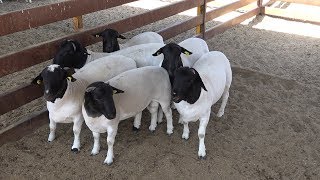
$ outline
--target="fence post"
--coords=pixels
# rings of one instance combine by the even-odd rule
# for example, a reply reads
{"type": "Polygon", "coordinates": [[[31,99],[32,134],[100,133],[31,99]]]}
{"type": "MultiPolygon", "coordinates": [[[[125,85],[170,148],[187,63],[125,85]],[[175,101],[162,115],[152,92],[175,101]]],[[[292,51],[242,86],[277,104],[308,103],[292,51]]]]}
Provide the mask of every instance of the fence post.
{"type": "Polygon", "coordinates": [[[78,17],[73,17],[73,20],[74,28],[77,32],[78,30],[83,28],[83,21],[82,16],[76,16],[78,17]]]}
{"type": "Polygon", "coordinates": [[[263,0],[257,0],[257,5],[260,9],[260,10],[259,14],[262,15],[266,14],[265,13],[265,7],[263,5],[263,0]]]}
{"type": "Polygon", "coordinates": [[[202,24],[197,26],[196,29],[196,34],[202,34],[202,39],[205,39],[205,26],[206,20],[205,22],[206,10],[206,0],[204,0],[203,4],[202,5],[197,7],[197,15],[202,15],[202,24]]]}

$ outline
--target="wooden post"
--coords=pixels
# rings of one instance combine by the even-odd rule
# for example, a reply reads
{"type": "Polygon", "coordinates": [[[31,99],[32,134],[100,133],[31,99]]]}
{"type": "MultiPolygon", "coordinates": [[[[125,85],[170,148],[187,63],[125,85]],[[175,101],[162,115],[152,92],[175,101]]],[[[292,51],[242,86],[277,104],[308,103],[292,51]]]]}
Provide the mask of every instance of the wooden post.
{"type": "Polygon", "coordinates": [[[257,0],[257,5],[260,9],[260,13],[258,14],[263,15],[265,14],[265,7],[263,5],[263,0],[257,0]]]}
{"type": "Polygon", "coordinates": [[[73,17],[74,29],[77,31],[83,28],[83,21],[82,16],[76,16],[78,17],[73,17]]]}
{"type": "Polygon", "coordinates": [[[197,34],[202,34],[202,39],[205,39],[205,26],[206,20],[205,22],[206,8],[206,0],[204,0],[204,4],[200,6],[197,7],[197,15],[202,15],[202,24],[197,26],[196,29],[196,34],[199,35],[197,34]]]}

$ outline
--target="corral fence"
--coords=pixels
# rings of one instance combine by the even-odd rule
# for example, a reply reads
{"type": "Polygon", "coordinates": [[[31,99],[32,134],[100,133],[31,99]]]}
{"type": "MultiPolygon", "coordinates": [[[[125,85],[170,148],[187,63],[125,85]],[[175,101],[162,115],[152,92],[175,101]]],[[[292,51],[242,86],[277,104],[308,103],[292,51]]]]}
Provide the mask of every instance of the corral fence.
{"type": "MultiPolygon", "coordinates": [[[[273,8],[266,6],[276,1],[270,0],[239,0],[222,6],[210,11],[206,11],[206,4],[214,0],[184,0],[137,15],[117,21],[112,23],[100,25],[93,28],[83,28],[82,15],[87,14],[133,2],[134,0],[72,0],[28,9],[6,13],[0,15],[0,36],[4,36],[9,34],[34,28],[51,23],[67,19],[72,18],[74,24],[75,32],[59,38],[39,43],[11,53],[0,56],[0,77],[2,77],[51,59],[62,41],[66,39],[75,39],[86,46],[99,42],[99,40],[91,35],[107,28],[112,28],[117,29],[121,34],[177,14],[184,11],[197,7],[198,11],[197,16],[188,18],[189,19],[158,31],[165,39],[171,38],[181,33],[196,27],[197,36],[206,39],[223,32],[229,28],[242,22],[247,19],[260,14],[264,14],[305,21],[316,23],[320,23],[320,18],[313,18],[313,16],[303,16],[302,12],[295,14],[285,11],[287,10],[273,8]],[[241,15],[208,29],[205,27],[205,23],[225,14],[241,8],[245,8],[241,15]]],[[[0,116],[30,102],[42,96],[42,90],[39,86],[32,85],[27,82],[25,85],[18,87],[0,95],[0,116]]],[[[0,146],[6,142],[16,140],[31,132],[35,129],[47,123],[48,112],[45,110],[40,112],[36,112],[5,128],[0,131],[0,146]]],[[[317,6],[320,6],[320,0],[281,0],[290,3],[298,3],[317,6]]]]}

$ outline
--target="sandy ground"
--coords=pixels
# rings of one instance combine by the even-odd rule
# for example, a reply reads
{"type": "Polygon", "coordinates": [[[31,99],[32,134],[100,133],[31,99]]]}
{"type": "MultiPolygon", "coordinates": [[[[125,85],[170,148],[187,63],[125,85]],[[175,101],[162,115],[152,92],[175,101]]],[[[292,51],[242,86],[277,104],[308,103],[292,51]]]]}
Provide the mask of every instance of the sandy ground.
{"type": "MultiPolygon", "coordinates": [[[[104,178],[135,179],[254,179],[318,179],[320,175],[320,151],[319,138],[320,122],[319,103],[320,91],[316,89],[311,89],[291,80],[286,80],[238,68],[233,68],[234,76],[230,99],[224,117],[218,118],[213,115],[207,129],[206,140],[207,160],[197,160],[198,141],[197,132],[198,123],[193,123],[190,128],[190,138],[187,142],[181,138],[182,126],[177,124],[177,112],[174,113],[175,130],[173,135],[169,137],[165,134],[166,124],[159,125],[154,135],[148,131],[149,117],[148,113],[144,113],[141,131],[136,134],[132,133],[132,118],[120,124],[119,130],[114,148],[115,156],[115,163],[111,166],[102,165],[106,154],[106,137],[102,138],[102,151],[94,157],[90,156],[92,137],[87,127],[83,127],[82,138],[82,151],[78,154],[73,154],[70,150],[72,139],[72,125],[58,125],[57,138],[53,143],[46,142],[48,131],[46,126],[39,129],[33,134],[26,137],[17,142],[9,143],[0,147],[0,171],[3,179],[9,177],[33,179],[63,179],[67,178],[76,179],[100,179],[104,178]]],[[[212,111],[217,112],[218,105],[212,111]]]]}
{"type": "MultiPolygon", "coordinates": [[[[115,163],[110,167],[102,165],[106,152],[106,139],[102,137],[102,153],[93,157],[89,156],[92,144],[92,137],[87,127],[83,127],[82,140],[82,148],[80,154],[72,154],[70,150],[72,139],[72,125],[58,125],[57,139],[52,143],[46,143],[48,129],[46,125],[32,134],[16,142],[9,143],[0,147],[0,179],[14,178],[41,179],[82,179],[86,178],[149,179],[276,179],[320,179],[320,147],[319,143],[320,121],[320,77],[320,38],[312,37],[311,34],[320,34],[319,28],[308,24],[288,21],[264,16],[260,16],[251,20],[246,25],[239,25],[207,41],[211,50],[219,50],[226,54],[233,66],[234,78],[224,118],[219,119],[212,114],[206,136],[207,160],[197,160],[198,139],[197,134],[198,123],[193,123],[190,127],[191,132],[189,141],[181,140],[182,127],[177,124],[178,113],[174,110],[175,132],[170,138],[165,133],[165,124],[160,125],[154,135],[148,131],[149,115],[145,112],[143,118],[142,130],[136,135],[131,131],[132,119],[121,123],[115,145],[115,163]],[[288,25],[287,29],[307,31],[298,35],[257,28],[266,25],[288,25]]],[[[0,55],[73,32],[70,19],[0,38],[0,55]]],[[[144,9],[122,6],[84,16],[85,26],[90,27],[103,23],[115,21],[147,10],[144,9]]],[[[48,62],[36,66],[0,79],[0,92],[4,92],[29,82],[48,62]]],[[[0,116],[0,130],[30,113],[44,108],[42,99],[38,99],[27,105],[7,114],[0,116]]],[[[177,15],[125,34],[129,37],[145,30],[157,31],[171,24],[189,18],[185,15],[177,15]]],[[[0,7],[0,13],[53,2],[51,1],[34,1],[33,5],[26,5],[24,1],[5,1],[0,7]]],[[[194,35],[192,30],[169,40],[177,42],[194,35]]],[[[98,51],[102,50],[101,43],[89,46],[90,49],[98,51]]],[[[209,22],[208,27],[214,26],[218,22],[209,22]]],[[[212,111],[216,112],[219,105],[214,107],[212,111]]],[[[277,31],[282,27],[275,27],[277,31]]]]}

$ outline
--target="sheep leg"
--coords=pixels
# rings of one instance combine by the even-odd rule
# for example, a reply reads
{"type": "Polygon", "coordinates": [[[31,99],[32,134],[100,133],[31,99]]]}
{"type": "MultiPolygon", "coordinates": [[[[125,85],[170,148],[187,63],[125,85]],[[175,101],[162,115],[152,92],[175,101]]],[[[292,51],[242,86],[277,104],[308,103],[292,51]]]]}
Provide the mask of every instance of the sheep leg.
{"type": "Polygon", "coordinates": [[[135,115],[133,127],[133,131],[138,131],[140,128],[141,122],[142,112],[139,112],[139,113],[135,115]]]}
{"type": "Polygon", "coordinates": [[[48,139],[48,142],[50,142],[54,140],[55,138],[55,132],[57,123],[51,118],[50,119],[50,115],[49,117],[50,121],[49,126],[50,131],[48,139]]]}
{"type": "Polygon", "coordinates": [[[109,127],[107,130],[107,134],[108,134],[107,138],[107,142],[108,146],[107,156],[104,162],[104,164],[111,165],[113,162],[113,156],[114,158],[113,150],[113,146],[115,141],[115,137],[117,133],[118,125],[118,124],[114,127],[109,127]]]}
{"type": "Polygon", "coordinates": [[[150,103],[149,107],[149,111],[151,114],[151,123],[149,127],[149,130],[152,132],[154,132],[157,125],[157,113],[159,105],[159,103],[153,101],[153,102],[150,103]]]}
{"type": "Polygon", "coordinates": [[[91,155],[97,155],[99,153],[100,149],[100,143],[99,141],[100,137],[100,133],[94,132],[92,132],[94,140],[94,143],[93,148],[91,152],[91,155]]]}
{"type": "Polygon", "coordinates": [[[180,114],[178,123],[180,124],[184,124],[183,120],[182,119],[180,114]]]}
{"type": "Polygon", "coordinates": [[[221,106],[217,114],[217,117],[222,117],[224,115],[224,111],[229,97],[229,87],[226,87],[226,88],[222,96],[222,101],[221,106]]]}
{"type": "Polygon", "coordinates": [[[206,130],[207,125],[209,120],[210,112],[209,110],[208,112],[205,116],[201,117],[200,116],[199,130],[198,128],[199,145],[198,156],[200,159],[204,159],[206,155],[206,150],[205,146],[204,141],[206,130]]]}
{"type": "Polygon", "coordinates": [[[189,131],[188,122],[183,122],[184,127],[183,130],[182,138],[186,140],[188,140],[189,136],[189,131]]]}
{"type": "Polygon", "coordinates": [[[159,107],[158,110],[157,120],[158,124],[162,123],[163,121],[163,112],[161,107],[159,107]]]}
{"type": "Polygon", "coordinates": [[[170,135],[173,133],[173,122],[172,115],[172,111],[170,107],[170,105],[166,106],[163,104],[161,104],[161,107],[166,117],[167,123],[167,134],[170,135]]]}
{"type": "Polygon", "coordinates": [[[80,134],[83,121],[84,121],[82,117],[80,116],[79,118],[78,116],[74,122],[73,126],[74,140],[73,145],[71,151],[75,152],[75,153],[79,152],[80,148],[80,134]]]}

